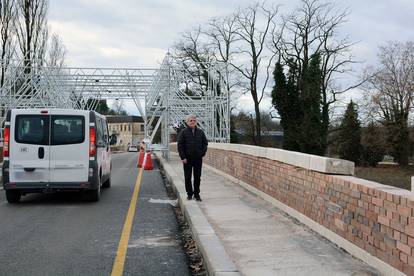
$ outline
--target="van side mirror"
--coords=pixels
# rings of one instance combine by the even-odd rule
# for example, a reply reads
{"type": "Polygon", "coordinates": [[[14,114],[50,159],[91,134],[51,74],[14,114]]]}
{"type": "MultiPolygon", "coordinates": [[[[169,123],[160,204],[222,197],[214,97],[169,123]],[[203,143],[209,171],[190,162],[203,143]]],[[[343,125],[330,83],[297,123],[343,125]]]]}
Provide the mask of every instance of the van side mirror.
{"type": "Polygon", "coordinates": [[[110,140],[110,145],[115,145],[117,143],[117,139],[116,135],[111,135],[110,140]]]}
{"type": "Polygon", "coordinates": [[[98,147],[105,147],[106,145],[104,141],[98,141],[97,144],[98,147]]]}

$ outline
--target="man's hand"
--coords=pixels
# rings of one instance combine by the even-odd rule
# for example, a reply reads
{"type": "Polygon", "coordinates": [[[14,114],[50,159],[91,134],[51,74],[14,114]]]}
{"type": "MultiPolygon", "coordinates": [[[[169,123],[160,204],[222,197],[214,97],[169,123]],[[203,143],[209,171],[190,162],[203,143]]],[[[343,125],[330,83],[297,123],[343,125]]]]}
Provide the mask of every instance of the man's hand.
{"type": "Polygon", "coordinates": [[[183,159],[182,162],[183,164],[187,164],[187,159],[183,159]]]}

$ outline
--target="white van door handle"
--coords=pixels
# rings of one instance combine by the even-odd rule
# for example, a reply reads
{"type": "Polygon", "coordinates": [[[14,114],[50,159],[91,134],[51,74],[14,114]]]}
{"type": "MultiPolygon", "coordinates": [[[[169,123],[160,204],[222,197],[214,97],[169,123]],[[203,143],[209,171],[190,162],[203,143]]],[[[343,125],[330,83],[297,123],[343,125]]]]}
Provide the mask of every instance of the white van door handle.
{"type": "Polygon", "coordinates": [[[44,147],[39,147],[38,150],[38,157],[39,159],[43,159],[44,157],[45,152],[44,147]]]}

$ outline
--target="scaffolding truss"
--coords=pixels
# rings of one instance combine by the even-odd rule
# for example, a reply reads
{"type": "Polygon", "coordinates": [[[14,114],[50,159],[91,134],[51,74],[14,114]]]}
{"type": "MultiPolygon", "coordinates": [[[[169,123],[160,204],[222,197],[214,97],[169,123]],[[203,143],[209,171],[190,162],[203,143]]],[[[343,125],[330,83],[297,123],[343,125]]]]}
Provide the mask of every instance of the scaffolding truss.
{"type": "Polygon", "coordinates": [[[47,107],[85,109],[95,110],[100,100],[132,100],[135,104],[145,123],[145,137],[152,142],[159,130],[161,134],[161,149],[167,149],[171,138],[171,134],[183,125],[185,117],[189,114],[193,114],[197,116],[199,127],[204,130],[209,140],[215,142],[230,142],[230,100],[227,83],[226,65],[221,63],[204,63],[192,68],[185,64],[174,59],[167,53],[159,69],[95,68],[64,68],[47,67],[38,62],[29,62],[25,61],[2,63],[9,64],[7,68],[2,68],[4,72],[4,82],[0,90],[0,121],[4,120],[4,115],[7,110],[14,108],[36,108],[47,107]]]}

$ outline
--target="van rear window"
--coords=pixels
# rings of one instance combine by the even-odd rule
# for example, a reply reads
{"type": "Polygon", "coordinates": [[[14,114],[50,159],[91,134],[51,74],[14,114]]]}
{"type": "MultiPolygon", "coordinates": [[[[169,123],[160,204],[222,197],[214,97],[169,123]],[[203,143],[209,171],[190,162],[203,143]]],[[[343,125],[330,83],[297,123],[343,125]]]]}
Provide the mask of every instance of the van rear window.
{"type": "Polygon", "coordinates": [[[21,143],[30,144],[45,145],[49,145],[49,116],[41,115],[17,115],[16,117],[15,134],[15,138],[16,142],[21,143]]]}
{"type": "Polygon", "coordinates": [[[52,115],[52,126],[51,145],[59,145],[72,144],[83,143],[85,139],[85,121],[84,116],[59,115],[58,115],[52,115]]]}

